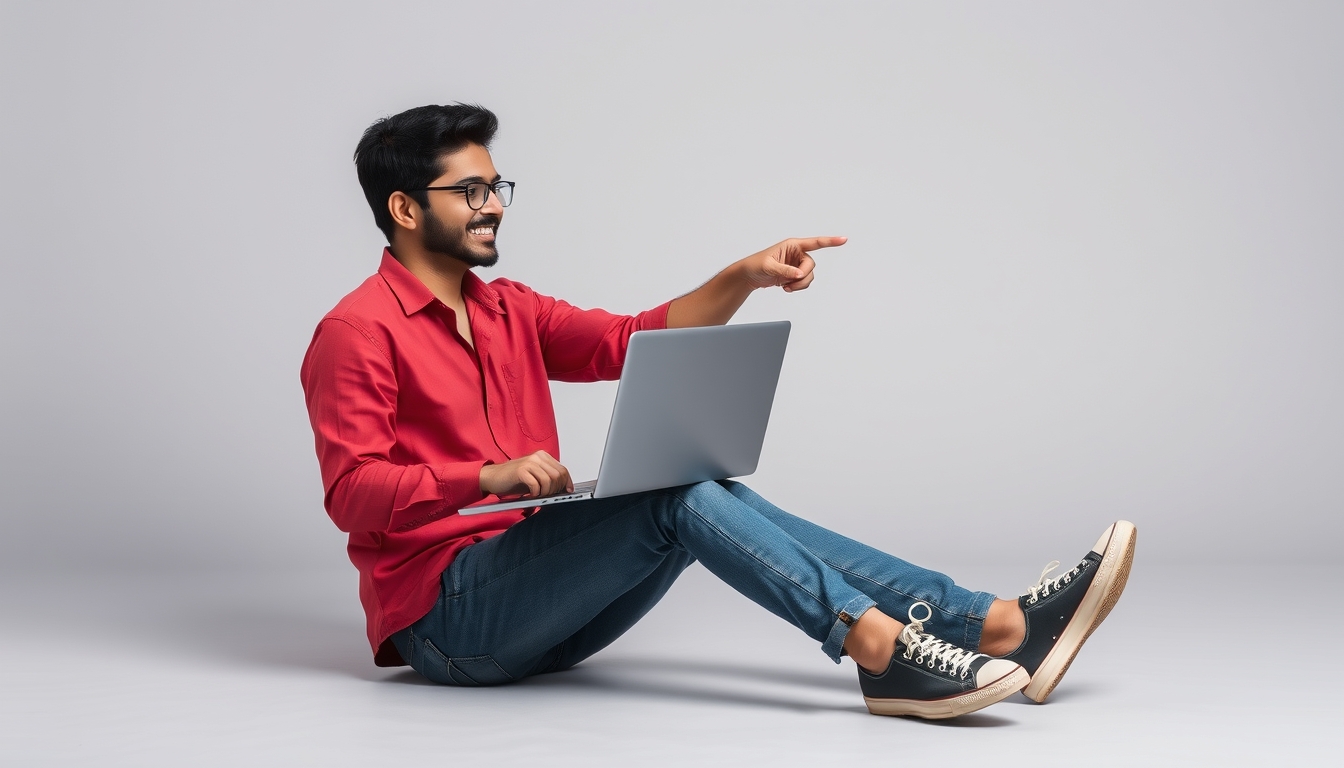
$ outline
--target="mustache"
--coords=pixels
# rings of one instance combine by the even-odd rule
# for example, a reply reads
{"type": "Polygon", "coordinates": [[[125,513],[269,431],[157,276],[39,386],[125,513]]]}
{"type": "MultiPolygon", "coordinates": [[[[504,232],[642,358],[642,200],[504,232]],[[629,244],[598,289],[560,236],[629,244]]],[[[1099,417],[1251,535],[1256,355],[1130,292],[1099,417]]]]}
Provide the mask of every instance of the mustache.
{"type": "Polygon", "coordinates": [[[470,221],[466,228],[469,229],[486,226],[493,226],[497,228],[501,220],[499,216],[493,215],[484,215],[470,221]]]}

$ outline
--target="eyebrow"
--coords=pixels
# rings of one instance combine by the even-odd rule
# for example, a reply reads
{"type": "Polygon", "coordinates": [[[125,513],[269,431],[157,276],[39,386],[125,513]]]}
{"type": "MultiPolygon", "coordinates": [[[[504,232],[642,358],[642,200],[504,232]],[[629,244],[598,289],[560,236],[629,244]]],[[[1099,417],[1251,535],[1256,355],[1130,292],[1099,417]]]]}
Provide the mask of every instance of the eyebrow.
{"type": "MultiPolygon", "coordinates": [[[[483,176],[471,176],[460,179],[455,184],[462,185],[477,182],[486,182],[483,176]]],[[[501,180],[502,176],[496,173],[496,176],[487,183],[493,183],[501,180]]]]}

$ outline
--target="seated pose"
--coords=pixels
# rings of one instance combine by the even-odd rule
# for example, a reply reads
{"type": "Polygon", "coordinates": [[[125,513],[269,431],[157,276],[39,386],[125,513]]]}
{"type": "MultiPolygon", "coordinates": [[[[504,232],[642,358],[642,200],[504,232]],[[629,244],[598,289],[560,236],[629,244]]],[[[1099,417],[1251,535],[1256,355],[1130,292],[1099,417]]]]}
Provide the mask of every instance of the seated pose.
{"type": "Polygon", "coordinates": [[[812,637],[831,660],[852,657],[869,712],[940,719],[974,711],[1019,691],[1041,703],[1050,694],[1082,645],[1120,598],[1132,560],[1136,528],[1124,520],[1111,525],[1075,568],[1056,576],[1053,562],[1026,595],[1012,601],[965,589],[943,574],[924,569],[789,514],[736,481],[711,482],[548,507],[461,516],[464,506],[508,495],[536,496],[573,490],[560,456],[548,379],[576,382],[619,379],[630,334],[640,330],[724,324],[756,289],[807,290],[814,278],[813,250],[843,245],[843,236],[787,240],[733,263],[697,290],[633,317],[580,309],[504,278],[486,284],[471,269],[497,263],[497,233],[515,186],[497,173],[488,148],[496,130],[496,116],[479,106],[422,106],[375,122],[364,134],[354,154],[358,177],[377,224],[389,241],[378,270],[320,321],[300,370],[331,518],[348,536],[376,665],[409,666],[433,682],[460,686],[496,685],[571,667],[613,642],[653,607],[683,570],[696,561],[739,592],[812,637]]]}

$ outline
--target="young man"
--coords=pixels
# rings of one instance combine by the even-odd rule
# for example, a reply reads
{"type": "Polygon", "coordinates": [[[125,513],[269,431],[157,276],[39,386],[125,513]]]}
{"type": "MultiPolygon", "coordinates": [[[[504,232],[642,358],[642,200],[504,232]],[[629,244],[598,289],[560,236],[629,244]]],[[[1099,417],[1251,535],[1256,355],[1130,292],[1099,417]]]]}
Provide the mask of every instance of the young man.
{"type": "Polygon", "coordinates": [[[559,451],[548,380],[587,381],[619,378],[629,335],[639,330],[724,324],[757,289],[807,290],[814,278],[813,250],[843,245],[843,236],[787,240],[734,263],[697,290],[633,317],[580,309],[503,278],[486,284],[471,270],[497,262],[496,237],[515,185],[500,178],[488,149],[497,126],[495,115],[478,106],[424,106],[378,121],[365,132],[354,155],[360,181],[379,227],[390,241],[378,270],[320,321],[300,371],[324,482],[326,510],[348,538],[377,665],[409,665],[435,683],[491,686],[571,667],[612,642],[650,610],[684,569],[697,560],[738,591],[808,634],[835,663],[848,654],[856,663],[864,699],[872,713],[939,718],[975,711],[1021,690],[1039,703],[1048,696],[1085,640],[1118,600],[1128,575],[1136,533],[1131,523],[1115,522],[1074,570],[1051,578],[1052,563],[1029,593],[1011,602],[959,587],[944,575],[917,567],[784,512],[737,482],[713,482],[547,508],[461,516],[456,509],[504,494],[544,495],[573,488],[559,451]]]}

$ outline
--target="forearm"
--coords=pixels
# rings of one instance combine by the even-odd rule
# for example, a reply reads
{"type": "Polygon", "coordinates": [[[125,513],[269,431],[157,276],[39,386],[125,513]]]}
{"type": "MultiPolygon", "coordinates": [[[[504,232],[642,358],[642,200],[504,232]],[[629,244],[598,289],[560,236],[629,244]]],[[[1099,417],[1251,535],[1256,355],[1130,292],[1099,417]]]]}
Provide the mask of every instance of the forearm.
{"type": "Polygon", "coordinates": [[[380,458],[364,462],[336,480],[328,490],[326,501],[327,511],[340,530],[347,532],[371,531],[394,532],[409,530],[445,516],[486,496],[479,486],[479,474],[484,461],[458,462],[439,465],[396,465],[380,458]]]}
{"type": "Polygon", "coordinates": [[[727,323],[755,288],[781,287],[787,293],[806,289],[812,282],[815,263],[808,251],[842,245],[847,241],[845,237],[823,237],[786,240],[734,263],[699,288],[671,302],[668,310],[667,328],[719,325],[727,323]]]}
{"type": "Polygon", "coordinates": [[[721,325],[728,322],[755,288],[745,274],[743,262],[739,261],[729,266],[697,289],[672,301],[668,309],[667,328],[676,328],[721,325]]]}

